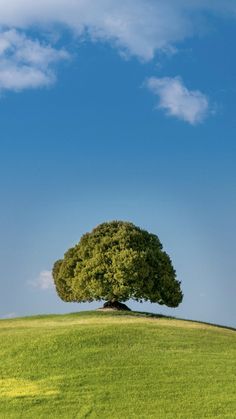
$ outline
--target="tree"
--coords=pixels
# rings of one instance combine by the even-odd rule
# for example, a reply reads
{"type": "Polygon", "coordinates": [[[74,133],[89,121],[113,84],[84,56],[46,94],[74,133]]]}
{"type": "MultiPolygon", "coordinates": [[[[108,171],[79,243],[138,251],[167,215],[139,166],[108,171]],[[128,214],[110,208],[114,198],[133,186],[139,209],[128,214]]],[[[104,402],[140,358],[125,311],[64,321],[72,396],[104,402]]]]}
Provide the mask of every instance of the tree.
{"type": "Polygon", "coordinates": [[[166,252],[162,250],[162,245],[157,236],[142,229],[129,222],[113,221],[99,225],[89,233],[83,235],[80,242],[66,252],[63,259],[56,261],[53,268],[53,277],[58,295],[63,301],[78,302],[90,302],[96,300],[104,300],[108,302],[103,307],[114,307],[119,308],[125,305],[120,303],[132,298],[137,301],[149,301],[153,303],[164,304],[170,307],[176,307],[181,303],[183,296],[180,286],[180,282],[176,279],[176,274],[169,257],[166,252]]]}

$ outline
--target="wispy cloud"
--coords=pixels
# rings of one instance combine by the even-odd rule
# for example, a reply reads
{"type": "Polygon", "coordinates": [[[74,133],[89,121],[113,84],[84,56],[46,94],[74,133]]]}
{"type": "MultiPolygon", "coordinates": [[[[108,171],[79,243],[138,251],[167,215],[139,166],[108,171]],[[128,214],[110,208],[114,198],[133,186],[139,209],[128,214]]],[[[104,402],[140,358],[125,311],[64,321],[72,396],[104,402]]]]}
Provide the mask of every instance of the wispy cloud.
{"type": "Polygon", "coordinates": [[[36,88],[51,85],[55,80],[55,74],[52,66],[60,60],[67,59],[69,55],[63,50],[57,50],[47,45],[42,44],[37,40],[32,40],[28,38],[23,34],[18,31],[11,29],[0,33],[0,91],[9,90],[20,91],[27,88],[36,88]]]}
{"type": "Polygon", "coordinates": [[[52,289],[54,286],[52,275],[51,271],[43,270],[45,271],[41,271],[37,278],[33,279],[35,280],[28,281],[28,284],[33,287],[36,288],[40,289],[45,291],[46,290],[52,289]]]}
{"type": "Polygon", "coordinates": [[[197,90],[188,90],[184,84],[180,77],[170,78],[167,77],[163,78],[158,78],[152,77],[147,80],[146,85],[151,92],[158,97],[158,101],[157,108],[162,109],[170,116],[176,117],[193,125],[200,123],[204,120],[209,113],[209,102],[207,96],[197,90]]]}

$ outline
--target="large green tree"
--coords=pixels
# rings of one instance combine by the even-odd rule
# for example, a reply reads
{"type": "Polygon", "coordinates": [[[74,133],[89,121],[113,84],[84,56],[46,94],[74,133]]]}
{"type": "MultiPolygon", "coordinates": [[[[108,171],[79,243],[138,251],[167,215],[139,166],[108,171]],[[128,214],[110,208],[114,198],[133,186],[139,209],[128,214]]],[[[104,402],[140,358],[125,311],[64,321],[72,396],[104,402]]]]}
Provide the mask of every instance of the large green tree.
{"type": "Polygon", "coordinates": [[[99,300],[108,301],[107,306],[119,306],[120,302],[132,299],[139,301],[148,300],[154,303],[164,304],[170,307],[176,307],[181,303],[183,295],[169,256],[163,251],[162,246],[157,236],[142,229],[129,222],[117,221],[112,221],[100,225],[82,237],[79,243],[65,253],[64,258],[55,262],[53,269],[53,276],[57,292],[63,301],[80,302],[99,300]]]}

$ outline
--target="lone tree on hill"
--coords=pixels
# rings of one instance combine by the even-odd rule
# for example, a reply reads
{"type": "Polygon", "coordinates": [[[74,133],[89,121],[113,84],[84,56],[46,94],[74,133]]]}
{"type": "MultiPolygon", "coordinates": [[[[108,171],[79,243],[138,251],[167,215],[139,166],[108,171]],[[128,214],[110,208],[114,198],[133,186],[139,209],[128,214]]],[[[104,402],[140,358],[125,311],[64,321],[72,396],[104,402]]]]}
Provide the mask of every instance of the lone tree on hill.
{"type": "Polygon", "coordinates": [[[162,245],[157,236],[139,228],[130,222],[114,221],[104,223],[82,236],[80,242],[66,252],[63,259],[56,261],[53,268],[53,277],[58,295],[65,302],[90,302],[96,300],[105,300],[104,308],[128,309],[128,307],[121,303],[129,299],[133,299],[137,301],[148,300],[153,303],[164,304],[170,307],[177,307],[183,299],[183,295],[169,256],[162,249],[162,245]]]}

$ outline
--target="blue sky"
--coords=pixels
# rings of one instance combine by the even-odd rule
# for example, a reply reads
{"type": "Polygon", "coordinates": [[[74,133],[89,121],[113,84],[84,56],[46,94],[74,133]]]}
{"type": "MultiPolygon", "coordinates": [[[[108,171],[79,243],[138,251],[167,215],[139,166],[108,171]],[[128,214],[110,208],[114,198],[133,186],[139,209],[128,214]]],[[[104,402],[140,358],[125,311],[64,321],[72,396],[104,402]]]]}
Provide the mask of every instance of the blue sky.
{"type": "Polygon", "coordinates": [[[149,304],[130,303],[129,307],[234,326],[236,318],[235,299],[235,239],[236,121],[235,116],[236,94],[236,63],[233,42],[236,37],[236,7],[232,1],[200,2],[175,1],[130,0],[118,2],[101,0],[95,8],[89,0],[83,2],[46,0],[36,3],[29,0],[12,1],[9,11],[0,0],[0,145],[0,186],[1,196],[0,219],[1,236],[0,245],[1,317],[7,317],[40,313],[58,313],[98,307],[99,303],[89,305],[67,304],[60,301],[51,285],[50,271],[55,260],[61,257],[66,249],[78,242],[82,234],[101,222],[115,219],[128,220],[158,235],[171,257],[184,292],[184,301],[177,310],[149,304]]]}

